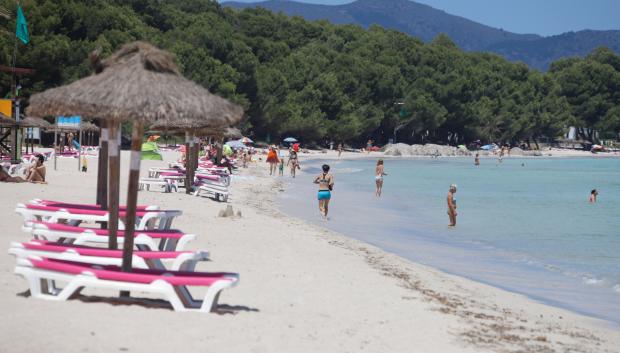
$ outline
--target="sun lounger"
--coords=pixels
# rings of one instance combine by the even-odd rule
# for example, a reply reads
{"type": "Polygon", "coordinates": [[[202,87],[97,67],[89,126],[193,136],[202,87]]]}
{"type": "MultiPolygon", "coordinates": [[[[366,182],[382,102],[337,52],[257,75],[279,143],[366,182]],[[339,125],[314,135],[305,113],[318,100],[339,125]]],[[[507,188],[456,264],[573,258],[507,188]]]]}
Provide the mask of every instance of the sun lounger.
{"type": "Polygon", "coordinates": [[[119,290],[156,294],[168,300],[175,311],[190,311],[209,312],[215,310],[221,290],[235,286],[240,279],[237,273],[220,273],[190,272],[134,269],[131,273],[122,272],[118,266],[103,266],[31,256],[27,258],[18,258],[14,272],[27,280],[31,295],[36,298],[60,301],[66,300],[84,288],[119,290]],[[188,291],[188,286],[208,287],[203,300],[195,300],[188,291]],[[66,284],[63,289],[56,287],[56,280],[66,284]]]}
{"type": "MultiPolygon", "coordinates": [[[[92,223],[108,221],[108,211],[86,207],[76,208],[48,206],[49,205],[23,204],[18,204],[15,211],[23,216],[25,222],[36,220],[40,220],[52,223],[57,223],[61,220],[65,220],[68,224],[77,225],[83,222],[92,223]]],[[[182,213],[181,211],[173,210],[136,211],[136,229],[169,229],[174,218],[182,213]]],[[[120,218],[124,218],[126,211],[121,209],[119,213],[120,218]]],[[[119,229],[124,229],[124,223],[119,219],[119,229]]]]}
{"type": "Polygon", "coordinates": [[[150,191],[151,186],[156,186],[164,188],[164,192],[168,193],[174,190],[175,192],[178,191],[178,180],[174,178],[139,178],[139,190],[145,190],[150,191]]]}
{"type": "MultiPolygon", "coordinates": [[[[94,204],[88,204],[72,203],[52,200],[42,199],[33,199],[27,202],[30,204],[48,206],[54,207],[67,208],[77,208],[96,209],[101,210],[101,206],[94,204]]],[[[155,210],[159,210],[159,206],[153,205],[137,205],[137,210],[140,211],[155,210]]],[[[121,205],[120,208],[121,210],[125,210],[127,206],[121,205]]]]}
{"type": "MultiPolygon", "coordinates": [[[[107,244],[110,232],[106,229],[87,228],[55,223],[51,223],[36,221],[25,223],[23,230],[32,234],[35,239],[42,239],[52,241],[59,241],[72,243],[77,245],[92,244],[107,244]]],[[[134,244],[139,250],[179,251],[183,250],[190,241],[194,240],[196,236],[193,234],[187,234],[177,230],[137,230],[134,234],[134,244]]],[[[124,231],[117,231],[119,245],[124,244],[124,231]]]]}
{"type": "MultiPolygon", "coordinates": [[[[27,242],[12,242],[8,253],[14,255],[18,258],[24,258],[30,256],[39,256],[48,258],[92,264],[120,266],[122,262],[123,250],[111,250],[103,248],[91,247],[40,240],[34,240],[27,242]]],[[[134,268],[149,269],[157,269],[164,270],[168,269],[176,271],[194,271],[197,262],[208,260],[208,253],[200,251],[133,251],[132,264],[134,268]],[[168,264],[167,268],[164,264],[168,264]]]]}
{"type": "Polygon", "coordinates": [[[229,195],[230,195],[228,186],[224,185],[217,184],[211,183],[200,183],[196,185],[196,189],[194,192],[194,196],[198,196],[206,194],[215,196],[216,200],[224,202],[227,202],[229,195]]]}

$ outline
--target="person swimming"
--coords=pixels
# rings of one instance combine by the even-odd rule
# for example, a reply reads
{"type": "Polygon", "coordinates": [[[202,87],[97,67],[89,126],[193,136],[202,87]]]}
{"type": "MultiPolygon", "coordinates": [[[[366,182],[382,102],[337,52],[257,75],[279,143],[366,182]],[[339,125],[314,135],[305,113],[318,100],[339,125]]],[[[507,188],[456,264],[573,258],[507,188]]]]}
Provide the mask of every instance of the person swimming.
{"type": "Polygon", "coordinates": [[[319,184],[318,196],[319,210],[322,216],[327,220],[329,203],[331,198],[331,192],[333,189],[334,184],[334,180],[333,175],[329,173],[330,166],[325,163],[322,167],[323,173],[315,177],[314,182],[315,184],[319,184]]]}
{"type": "Polygon", "coordinates": [[[591,203],[595,203],[597,202],[597,198],[598,192],[596,189],[592,189],[591,192],[589,199],[590,204],[591,203]]]}
{"type": "Polygon", "coordinates": [[[379,159],[376,166],[375,172],[375,176],[376,190],[375,195],[380,198],[381,194],[383,185],[383,176],[387,175],[388,174],[384,172],[384,163],[382,159],[379,159]]]}

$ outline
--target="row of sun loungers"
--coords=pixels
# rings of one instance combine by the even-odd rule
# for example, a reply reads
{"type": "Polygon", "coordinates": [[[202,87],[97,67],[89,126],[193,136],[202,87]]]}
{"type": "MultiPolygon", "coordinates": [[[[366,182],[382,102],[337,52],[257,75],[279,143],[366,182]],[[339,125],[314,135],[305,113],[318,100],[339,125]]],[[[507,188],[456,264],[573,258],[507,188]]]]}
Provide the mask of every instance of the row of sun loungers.
{"type": "MultiPolygon", "coordinates": [[[[8,252],[16,257],[15,273],[26,279],[32,296],[36,298],[61,301],[68,299],[85,288],[107,289],[150,293],[166,299],[175,311],[192,311],[209,312],[215,309],[221,291],[236,285],[239,279],[239,274],[224,272],[199,272],[194,269],[199,262],[208,261],[208,252],[183,250],[196,237],[171,228],[173,219],[180,215],[180,211],[160,210],[156,205],[138,205],[134,244],[137,250],[132,253],[132,272],[121,272],[122,250],[109,250],[101,246],[108,243],[109,230],[89,226],[108,221],[107,212],[97,205],[78,204],[47,200],[36,199],[17,206],[16,210],[24,219],[23,230],[33,236],[31,240],[23,242],[12,242],[8,252]],[[206,291],[201,300],[193,299],[189,287],[207,287],[206,291]]],[[[117,232],[119,245],[124,243],[124,229],[117,232]]],[[[125,208],[120,207],[120,217],[124,218],[125,208]]]]}
{"type": "MultiPolygon", "coordinates": [[[[227,202],[230,192],[230,176],[226,168],[218,167],[205,163],[198,167],[192,186],[194,187],[193,195],[198,196],[212,196],[219,201],[227,202]]],[[[141,178],[139,182],[139,190],[149,190],[153,187],[163,188],[165,192],[178,191],[178,187],[186,187],[185,182],[186,174],[182,166],[173,163],[170,168],[149,168],[149,178],[141,178]]]]}

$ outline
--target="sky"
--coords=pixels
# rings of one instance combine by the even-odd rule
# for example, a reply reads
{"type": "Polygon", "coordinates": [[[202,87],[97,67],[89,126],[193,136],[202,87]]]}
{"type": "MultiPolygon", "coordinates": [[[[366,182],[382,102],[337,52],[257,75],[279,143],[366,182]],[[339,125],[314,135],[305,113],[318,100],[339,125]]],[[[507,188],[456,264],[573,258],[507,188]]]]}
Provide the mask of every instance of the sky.
{"type": "MultiPolygon", "coordinates": [[[[517,33],[533,33],[546,36],[559,34],[570,31],[577,31],[585,29],[607,30],[612,29],[620,29],[620,0],[416,0],[416,2],[426,4],[451,14],[457,15],[483,24],[517,33]]],[[[331,5],[342,4],[353,2],[349,0],[295,0],[302,2],[331,5]]],[[[255,2],[258,0],[234,0],[242,2],[255,2]]]]}

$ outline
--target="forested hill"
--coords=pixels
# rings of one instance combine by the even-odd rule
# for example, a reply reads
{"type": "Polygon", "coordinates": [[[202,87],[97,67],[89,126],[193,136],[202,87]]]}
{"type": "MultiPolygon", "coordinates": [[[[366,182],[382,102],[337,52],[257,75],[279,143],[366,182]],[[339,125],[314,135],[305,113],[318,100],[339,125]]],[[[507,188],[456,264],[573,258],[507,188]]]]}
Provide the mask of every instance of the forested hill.
{"type": "MultiPolygon", "coordinates": [[[[243,106],[247,112],[242,130],[255,140],[278,140],[291,135],[307,143],[333,140],[358,145],[371,138],[381,144],[394,137],[401,142],[434,142],[460,144],[479,139],[496,142],[518,142],[562,135],[568,125],[580,126],[580,137],[592,138],[594,129],[599,130],[601,138],[620,133],[620,56],[602,47],[583,58],[564,59],[553,63],[549,72],[542,73],[492,54],[463,52],[446,35],[440,35],[427,44],[414,37],[378,26],[334,25],[326,21],[311,21],[259,9],[232,10],[209,0],[22,0],[22,5],[31,35],[29,44],[17,43],[17,66],[34,68],[37,74],[20,79],[21,96],[27,99],[33,93],[74,81],[91,73],[87,54],[98,48],[105,57],[129,41],[145,40],[173,53],[183,74],[204,87],[243,106]]],[[[0,5],[14,15],[10,20],[0,16],[0,28],[7,29],[8,33],[0,33],[0,65],[10,65],[16,41],[11,29],[15,28],[15,0],[0,0],[0,5]]],[[[11,76],[0,72],[0,96],[10,93],[11,76]]]]}
{"type": "Polygon", "coordinates": [[[288,15],[296,15],[312,20],[325,19],[338,24],[357,24],[366,28],[372,24],[377,24],[390,29],[394,29],[420,38],[426,42],[430,41],[440,33],[445,33],[461,48],[468,51],[488,51],[497,53],[513,61],[523,61],[531,67],[543,70],[547,70],[551,62],[564,57],[583,56],[600,46],[605,46],[620,54],[620,31],[583,31],[547,37],[530,34],[517,34],[491,27],[421,4],[406,0],[359,0],[348,4],[335,6],[311,4],[280,0],[248,3],[226,2],[222,5],[235,8],[262,7],[277,12],[282,12],[288,15]]]}

